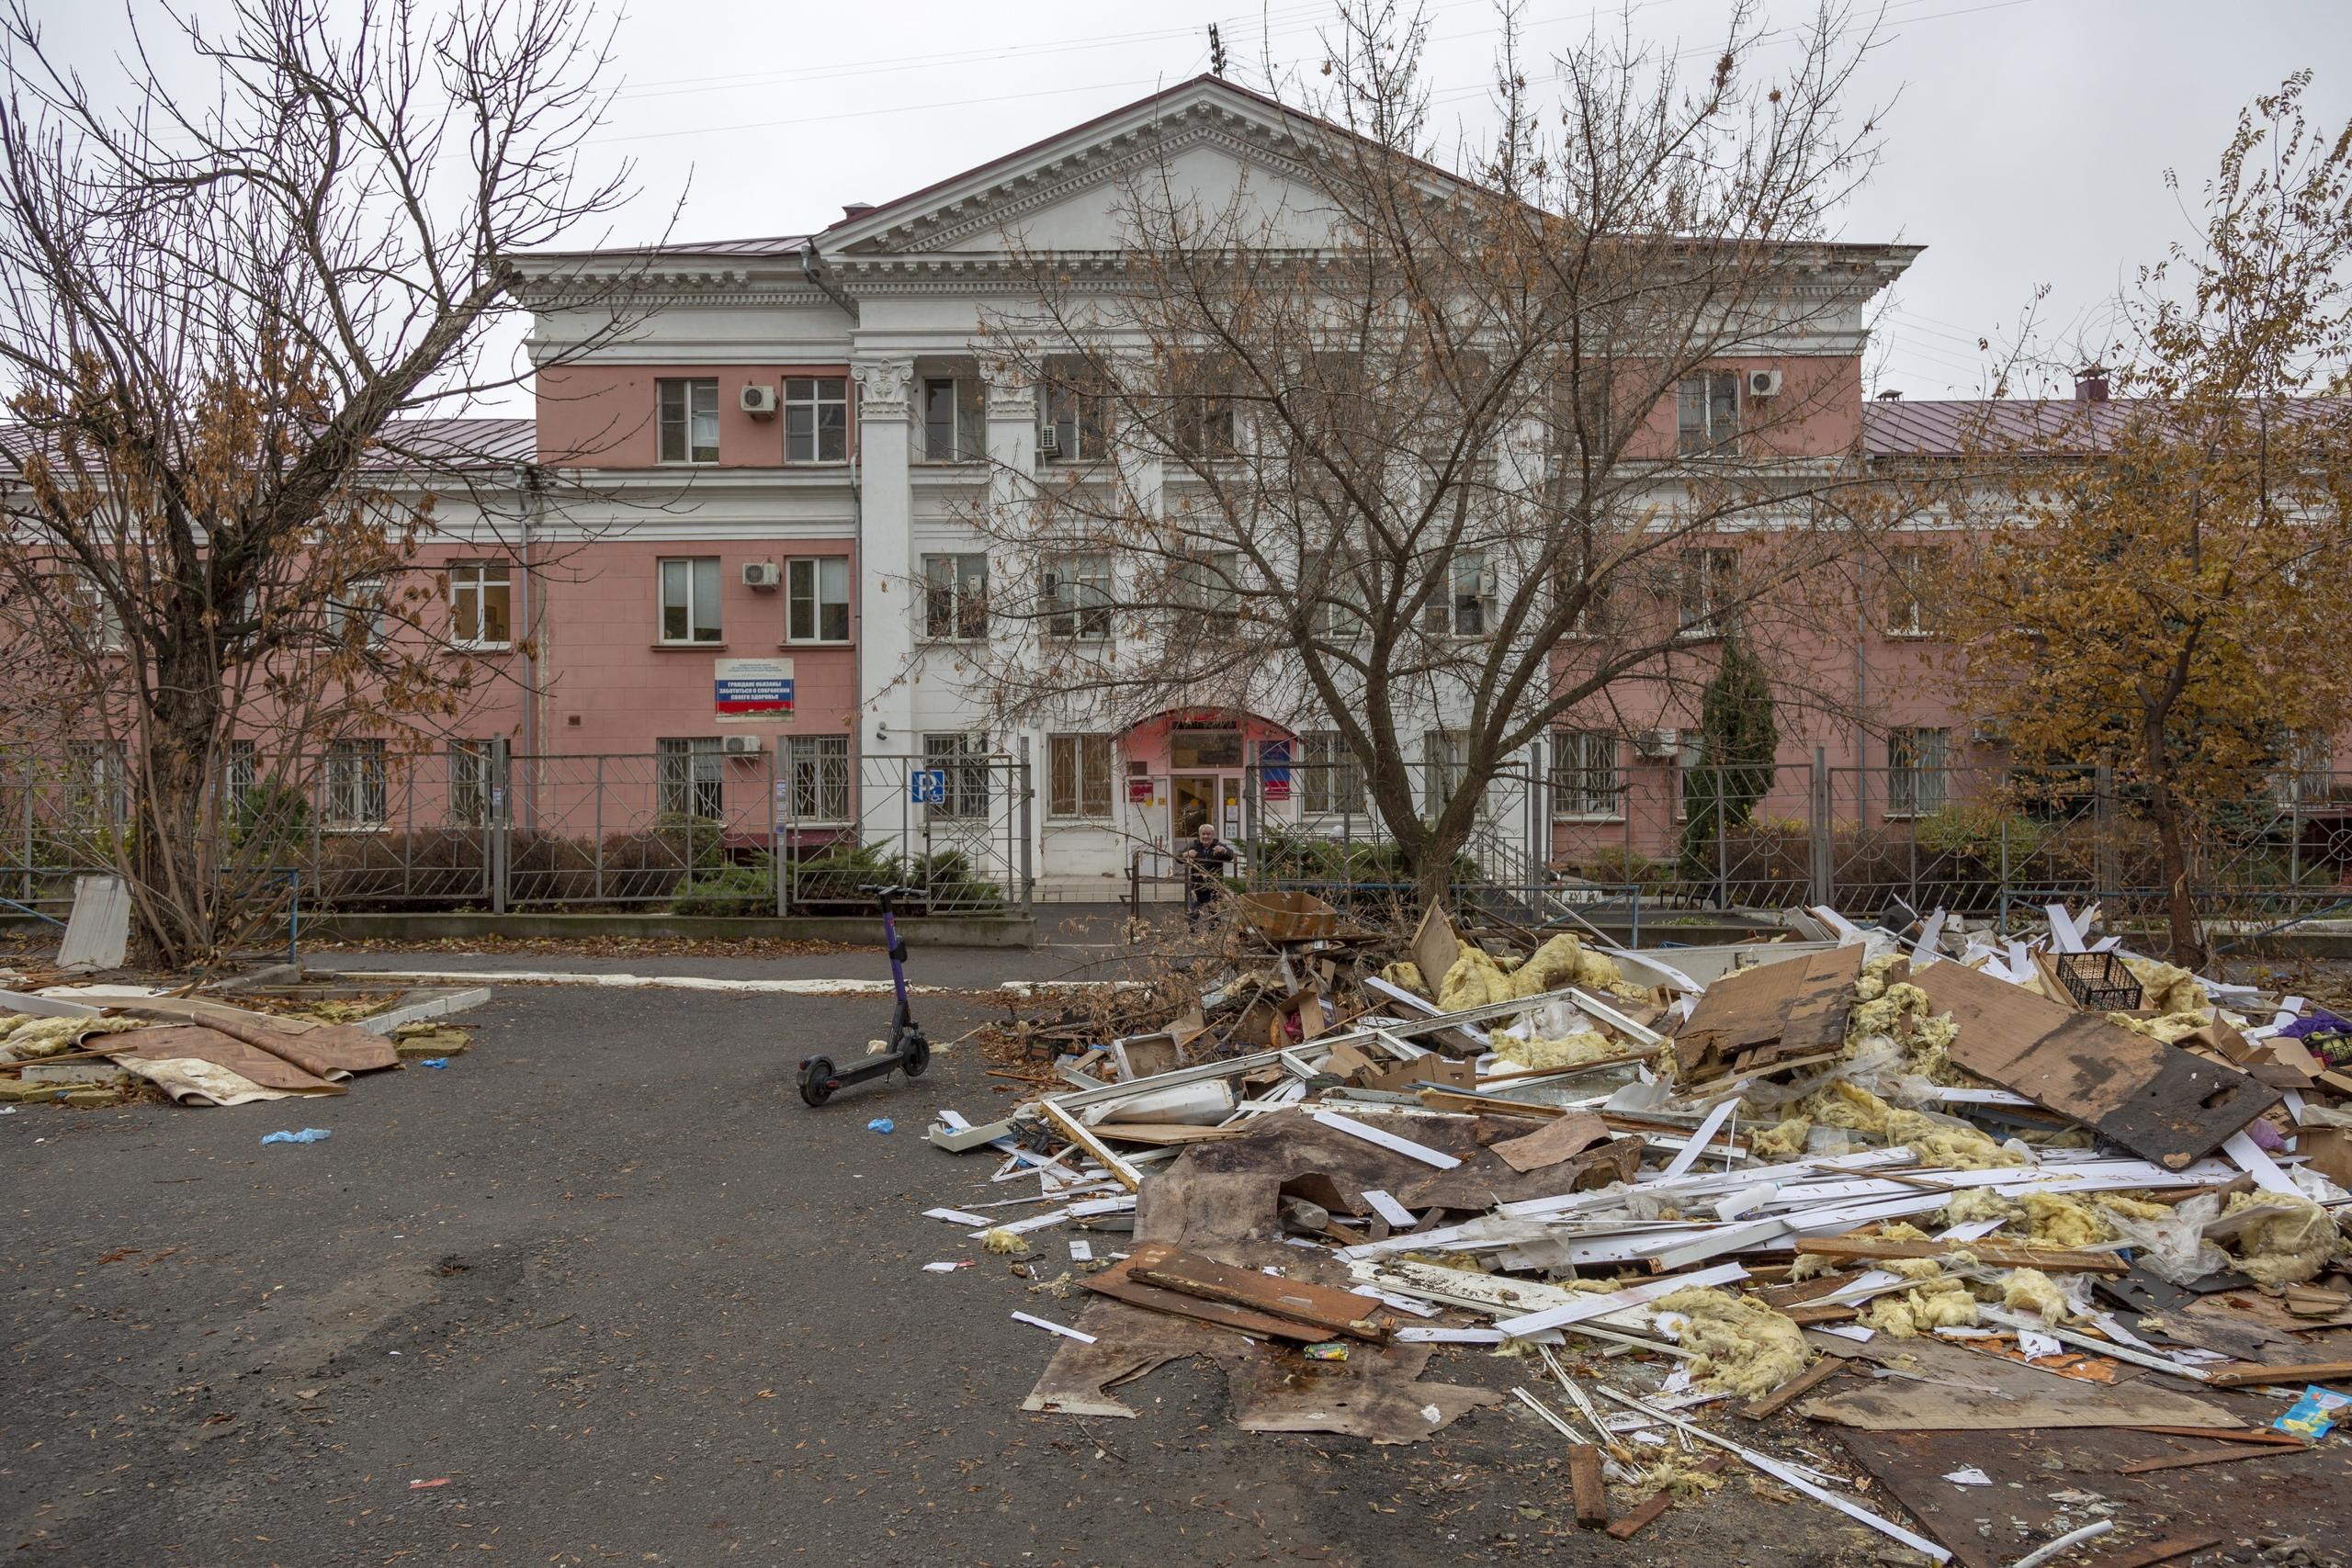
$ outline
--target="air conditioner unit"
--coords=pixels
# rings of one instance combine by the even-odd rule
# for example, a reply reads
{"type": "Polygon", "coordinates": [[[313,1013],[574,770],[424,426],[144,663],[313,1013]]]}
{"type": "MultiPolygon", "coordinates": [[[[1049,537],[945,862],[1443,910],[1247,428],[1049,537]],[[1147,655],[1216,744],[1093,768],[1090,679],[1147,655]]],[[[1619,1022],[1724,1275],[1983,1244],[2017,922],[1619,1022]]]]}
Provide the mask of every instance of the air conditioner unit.
{"type": "Polygon", "coordinates": [[[775,590],[780,586],[781,576],[779,565],[773,561],[746,562],[741,569],[741,581],[745,586],[755,589],[775,590]]]}
{"type": "Polygon", "coordinates": [[[1639,733],[1635,739],[1635,749],[1638,756],[1651,760],[1668,760],[1676,756],[1679,749],[1679,734],[1674,728],[1649,728],[1639,733]]]}
{"type": "Polygon", "coordinates": [[[1059,456],[1057,427],[1049,423],[1040,427],[1037,441],[1037,448],[1040,457],[1052,457],[1059,456]]]}
{"type": "Polygon", "coordinates": [[[1747,395],[1752,398],[1770,398],[1778,396],[1781,392],[1783,381],[1782,372],[1777,369],[1749,371],[1746,378],[1747,395]]]}
{"type": "Polygon", "coordinates": [[[751,734],[730,734],[721,738],[721,754],[731,756],[756,756],[761,754],[765,747],[762,736],[751,734]]]}
{"type": "Polygon", "coordinates": [[[778,409],[778,389],[773,386],[748,384],[741,389],[739,400],[741,412],[757,416],[774,416],[778,409]]]}

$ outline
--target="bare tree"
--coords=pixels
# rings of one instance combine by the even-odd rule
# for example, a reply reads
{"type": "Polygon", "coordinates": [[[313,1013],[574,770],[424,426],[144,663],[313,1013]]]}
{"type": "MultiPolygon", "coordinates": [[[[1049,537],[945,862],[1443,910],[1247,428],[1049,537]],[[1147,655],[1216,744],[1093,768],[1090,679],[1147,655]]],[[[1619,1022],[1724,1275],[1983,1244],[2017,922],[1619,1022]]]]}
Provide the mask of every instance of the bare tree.
{"type": "Polygon", "coordinates": [[[482,671],[451,655],[441,598],[412,566],[445,512],[492,531],[537,494],[489,422],[454,417],[523,373],[483,353],[490,330],[515,306],[516,258],[620,204],[629,174],[583,177],[579,158],[606,104],[607,29],[575,0],[469,0],[429,10],[406,0],[239,0],[218,28],[179,14],[130,54],[127,96],[102,95],[50,51],[26,0],[16,0],[0,23],[8,88],[0,108],[0,350],[13,412],[0,557],[0,636],[38,657],[65,696],[43,726],[12,725],[25,750],[71,749],[85,808],[133,889],[138,929],[155,957],[177,964],[209,956],[249,927],[328,755],[341,754],[325,785],[361,806],[382,790],[380,757],[457,707],[482,671]],[[216,85],[200,104],[175,99],[170,83],[191,69],[216,85]]]}
{"type": "Polygon", "coordinates": [[[1006,714],[1128,722],[1183,704],[1320,717],[1360,762],[1367,793],[1426,893],[1440,891],[1498,772],[1564,720],[1596,728],[1694,707],[1727,639],[1737,638],[1797,689],[1813,671],[1800,648],[1826,624],[1850,634],[1855,536],[1884,519],[1853,451],[1854,361],[1804,356],[1813,334],[1848,333],[1905,253],[1827,243],[1831,216],[1873,163],[1875,130],[1838,107],[1868,40],[1828,14],[1778,56],[1744,12],[1702,73],[1598,36],[1557,59],[1560,102],[1539,105],[1506,15],[1498,61],[1499,131],[1443,165],[1419,76],[1423,25],[1369,0],[1345,8],[1311,117],[1283,112],[1283,144],[1234,190],[1204,197],[1170,158],[1120,182],[1116,205],[1127,249],[1114,265],[1033,250],[1023,256],[1039,304],[1001,310],[987,323],[1003,374],[1044,387],[1057,462],[1007,475],[976,520],[1046,592],[996,591],[990,611],[1008,625],[978,674],[1006,714]],[[1449,731],[1453,754],[1415,778],[1423,728],[1449,731]]]}

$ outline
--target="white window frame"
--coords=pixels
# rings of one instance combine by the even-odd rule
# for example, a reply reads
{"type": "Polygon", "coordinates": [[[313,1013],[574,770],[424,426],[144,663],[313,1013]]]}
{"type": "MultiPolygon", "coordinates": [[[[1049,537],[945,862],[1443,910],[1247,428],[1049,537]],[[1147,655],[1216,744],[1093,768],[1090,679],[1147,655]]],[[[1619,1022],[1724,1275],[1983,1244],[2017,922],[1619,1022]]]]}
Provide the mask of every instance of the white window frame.
{"type": "Polygon", "coordinates": [[[1897,727],[1888,730],[1884,818],[1890,820],[1913,819],[1931,816],[1950,805],[1951,729],[1941,727],[1897,727]]]}
{"type": "Polygon", "coordinates": [[[452,739],[447,744],[447,818],[453,827],[480,827],[488,825],[492,818],[494,740],[487,739],[452,739]]]}
{"type": "Polygon", "coordinates": [[[471,560],[449,562],[443,568],[452,615],[451,644],[457,649],[500,652],[512,649],[514,573],[508,562],[471,560]],[[497,639],[465,635],[467,601],[472,601],[471,626],[477,635],[485,628],[484,608],[492,587],[504,591],[506,637],[497,639]]]}
{"type": "Polygon", "coordinates": [[[1884,631],[1891,638],[1923,639],[1933,636],[1932,613],[1920,590],[1936,565],[1937,547],[1926,546],[1892,547],[1887,553],[1884,631]]]}
{"type": "Polygon", "coordinates": [[[967,466],[986,461],[985,394],[977,377],[967,376],[928,376],[919,378],[918,424],[922,435],[922,463],[938,466],[967,466]],[[933,420],[934,389],[946,387],[950,402],[950,416],[944,453],[938,451],[933,420]]]}
{"type": "Polygon", "coordinates": [[[1466,774],[1470,736],[1467,730],[1425,730],[1421,754],[1424,815],[1432,820],[1445,807],[1466,774]]]}
{"type": "Polygon", "coordinates": [[[657,643],[672,647],[705,646],[722,643],[724,583],[720,557],[661,557],[657,562],[657,643]],[[686,636],[673,636],[669,625],[673,576],[682,585],[686,636]]]}
{"type": "Polygon", "coordinates": [[[1318,818],[1363,817],[1371,812],[1361,761],[1338,731],[1305,731],[1298,733],[1292,768],[1301,816],[1318,818]]]}
{"type": "Polygon", "coordinates": [[[787,784],[787,825],[797,827],[829,827],[845,825],[854,820],[853,773],[848,735],[790,735],[780,739],[781,762],[787,784]]]}
{"type": "Polygon", "coordinates": [[[854,623],[849,557],[840,555],[788,558],[786,562],[786,643],[794,645],[845,646],[854,640],[854,623]],[[826,626],[826,611],[839,609],[839,635],[829,635],[826,626]]]}
{"type": "Polygon", "coordinates": [[[1235,617],[1240,611],[1240,552],[1237,550],[1207,550],[1178,559],[1172,565],[1172,597],[1179,607],[1208,615],[1235,617]]]}
{"type": "Polygon", "coordinates": [[[324,613],[324,629],[330,641],[339,644],[346,638],[348,626],[356,616],[366,616],[368,624],[362,647],[381,647],[390,637],[388,587],[384,578],[371,577],[352,581],[340,594],[328,597],[324,613]]]}
{"type": "Polygon", "coordinates": [[[1690,372],[1677,379],[1677,450],[1679,457],[1710,456],[1735,451],[1741,431],[1743,409],[1740,372],[1733,370],[1706,369],[1690,372]]]}
{"type": "Polygon", "coordinates": [[[984,640],[988,635],[987,591],[988,556],[983,552],[933,552],[922,556],[924,639],[936,642],[968,642],[984,640]],[[969,570],[974,562],[978,564],[976,575],[969,570]],[[936,629],[943,622],[950,630],[936,629]]]}
{"type": "Polygon", "coordinates": [[[1490,636],[1498,615],[1499,584],[1494,552],[1483,547],[1458,547],[1450,553],[1444,564],[1442,594],[1434,595],[1424,606],[1424,626],[1430,635],[1469,640],[1490,636]],[[1465,629],[1465,623],[1475,615],[1477,624],[1465,629]]]}
{"type": "Polygon", "coordinates": [[[719,461],[718,382],[715,378],[662,378],[657,379],[657,462],[663,466],[713,466],[719,461]],[[707,431],[707,445],[696,438],[707,431]]]}
{"type": "Polygon", "coordinates": [[[1725,635],[1737,624],[1736,604],[1739,551],[1734,547],[1702,546],[1680,549],[1677,564],[1677,600],[1678,635],[1693,638],[1725,635]]]}
{"type": "Polygon", "coordinates": [[[1116,605],[1113,563],[1107,552],[1057,552],[1046,557],[1042,566],[1041,605],[1046,618],[1045,636],[1057,641],[1101,641],[1112,637],[1116,605]]]}
{"type": "Polygon", "coordinates": [[[846,463],[848,446],[849,408],[847,378],[842,376],[796,376],[784,378],[782,396],[785,460],[787,465],[801,466],[846,463]],[[839,423],[829,431],[824,418],[829,412],[836,413],[839,423]],[[796,424],[805,420],[807,429],[796,429],[796,424]],[[796,455],[796,445],[806,448],[796,455]],[[839,438],[829,444],[828,435],[839,438]],[[829,445],[839,448],[829,453],[829,445]]]}
{"type": "Polygon", "coordinates": [[[225,742],[222,771],[222,809],[224,817],[232,821],[241,821],[247,798],[259,782],[257,742],[246,738],[232,738],[225,742]]]}
{"type": "Polygon", "coordinates": [[[725,821],[725,756],[720,737],[657,738],[657,811],[662,816],[717,821],[725,821]]]}
{"type": "Polygon", "coordinates": [[[1108,821],[1113,814],[1114,774],[1113,737],[1106,733],[1057,733],[1048,735],[1048,821],[1108,821]]]}
{"type": "Polygon", "coordinates": [[[1553,731],[1552,800],[1551,815],[1555,820],[1593,822],[1623,820],[1624,811],[1621,765],[1621,738],[1614,731],[1564,729],[1553,731]]]}
{"type": "Polygon", "coordinates": [[[924,807],[929,816],[944,820],[988,821],[991,814],[991,782],[987,737],[970,732],[934,732],[922,735],[923,767],[944,771],[946,775],[945,800],[924,807]]]}
{"type": "Polygon", "coordinates": [[[1111,419],[1109,390],[1092,383],[1091,370],[1081,364],[1074,368],[1050,368],[1038,397],[1040,428],[1054,429],[1058,448],[1046,462],[1071,464],[1098,462],[1106,455],[1111,419]]]}
{"type": "Polygon", "coordinates": [[[361,738],[332,741],[322,764],[320,820],[322,829],[342,834],[383,831],[388,819],[388,785],[385,742],[381,739],[361,738]]]}

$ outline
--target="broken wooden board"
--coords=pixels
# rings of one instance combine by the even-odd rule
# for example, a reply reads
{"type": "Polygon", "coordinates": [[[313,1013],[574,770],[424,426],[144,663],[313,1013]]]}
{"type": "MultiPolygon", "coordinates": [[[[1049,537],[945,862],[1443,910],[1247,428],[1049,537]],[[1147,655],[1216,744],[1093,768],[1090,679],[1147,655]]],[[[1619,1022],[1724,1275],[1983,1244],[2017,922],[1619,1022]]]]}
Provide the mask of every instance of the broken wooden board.
{"type": "Polygon", "coordinates": [[[1143,1283],[1312,1325],[1324,1331],[1317,1338],[1338,1334],[1375,1343],[1385,1343],[1394,1332],[1394,1317],[1384,1314],[1377,1299],[1299,1280],[1264,1274],[1250,1268],[1228,1264],[1159,1242],[1138,1244],[1128,1262],[1127,1276],[1143,1283]]]}
{"type": "Polygon", "coordinates": [[[1936,1012],[1949,1012],[1959,1029],[1949,1055],[1962,1068],[2086,1125],[2133,1153],[2177,1170],[2213,1151],[2280,1098],[2278,1092],[2236,1071],[2109,1022],[2103,1016],[2072,1010],[1949,961],[1930,965],[1912,976],[1936,1012]]]}
{"type": "Polygon", "coordinates": [[[1422,983],[1432,998],[1440,992],[1447,972],[1460,955],[1462,944],[1452,920],[1442,904],[1433,902],[1426,908],[1408,945],[1408,952],[1421,976],[1422,983]]]}
{"type": "Polygon", "coordinates": [[[1552,1167],[1577,1155],[1611,1135],[1609,1126],[1599,1114],[1588,1111],[1555,1118],[1534,1133],[1489,1145],[1490,1151],[1517,1171],[1524,1173],[1552,1167]]]}
{"type": "MultiPolygon", "coordinates": [[[[1605,1534],[1621,1542],[1630,1539],[1666,1512],[1677,1500],[1670,1487],[1661,1487],[1646,1500],[1606,1527],[1605,1534]]],[[[1723,1454],[1713,1454],[1689,1465],[1685,1472],[1693,1475],[1712,1475],[1723,1470],[1730,1461],[1723,1454]]]]}
{"type": "Polygon", "coordinates": [[[2206,1397],[2150,1382],[2123,1382],[2087,1396],[2082,1385],[2049,1371],[1925,1337],[1896,1342],[1885,1337],[1856,1348],[1852,1359],[1888,1362],[1917,1376],[1880,1378],[1797,1404],[1798,1414],[1856,1431],[1984,1431],[2070,1427],[2119,1427],[2154,1425],[2238,1428],[2246,1421],[2206,1397]]]}
{"type": "Polygon", "coordinates": [[[1138,1281],[1130,1277],[1135,1259],[1132,1256],[1093,1274],[1081,1277],[1078,1282],[1086,1289],[1130,1305],[1230,1328],[1243,1334],[1302,1343],[1321,1342],[1329,1337],[1319,1327],[1138,1281]]]}
{"type": "Polygon", "coordinates": [[[1864,950],[1857,945],[1754,967],[1713,983],[1675,1034],[1675,1048],[1685,1080],[1713,1077],[1733,1066],[1750,1067],[1841,1049],[1854,987],[1861,973],[1864,950]]]}

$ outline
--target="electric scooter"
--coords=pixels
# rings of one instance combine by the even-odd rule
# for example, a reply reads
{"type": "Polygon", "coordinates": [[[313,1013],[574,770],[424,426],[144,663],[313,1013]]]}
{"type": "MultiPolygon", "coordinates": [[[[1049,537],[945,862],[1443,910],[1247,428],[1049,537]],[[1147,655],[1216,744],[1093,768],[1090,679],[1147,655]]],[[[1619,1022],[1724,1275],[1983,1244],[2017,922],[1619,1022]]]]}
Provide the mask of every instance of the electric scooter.
{"type": "Polygon", "coordinates": [[[903,964],[907,948],[895,929],[894,900],[918,891],[910,887],[866,886],[858,890],[876,898],[881,910],[886,946],[891,965],[896,1002],[886,1051],[866,1055],[847,1067],[837,1067],[830,1058],[820,1055],[804,1058],[799,1066],[798,1091],[806,1105],[820,1108],[841,1088],[902,1070],[910,1080],[921,1077],[928,1066],[930,1048],[923,1029],[912,1021],[903,964]]]}

